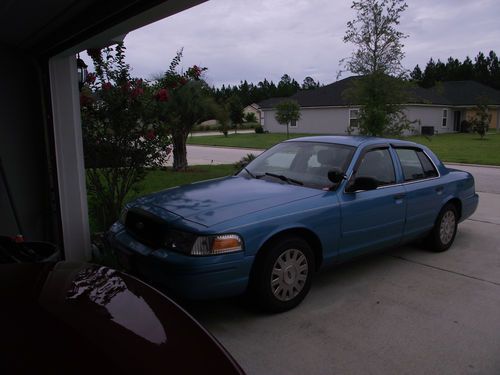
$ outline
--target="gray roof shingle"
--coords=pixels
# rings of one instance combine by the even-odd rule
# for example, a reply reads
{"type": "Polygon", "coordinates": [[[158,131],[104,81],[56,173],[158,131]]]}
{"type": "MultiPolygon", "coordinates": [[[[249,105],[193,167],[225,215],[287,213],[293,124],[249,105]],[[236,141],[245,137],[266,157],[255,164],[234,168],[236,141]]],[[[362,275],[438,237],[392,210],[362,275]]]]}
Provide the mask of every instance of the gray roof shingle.
{"type": "MultiPolygon", "coordinates": [[[[474,81],[449,81],[447,82],[439,82],[433,87],[428,89],[415,86],[407,89],[409,100],[408,104],[423,104],[436,105],[459,106],[465,105],[470,106],[476,105],[482,103],[492,105],[500,105],[500,91],[474,81]]],[[[358,77],[352,76],[313,90],[300,91],[289,98],[297,101],[301,107],[349,106],[351,104],[344,93],[358,77]]],[[[263,109],[270,109],[276,107],[276,105],[287,98],[270,98],[257,104],[263,109]]]]}

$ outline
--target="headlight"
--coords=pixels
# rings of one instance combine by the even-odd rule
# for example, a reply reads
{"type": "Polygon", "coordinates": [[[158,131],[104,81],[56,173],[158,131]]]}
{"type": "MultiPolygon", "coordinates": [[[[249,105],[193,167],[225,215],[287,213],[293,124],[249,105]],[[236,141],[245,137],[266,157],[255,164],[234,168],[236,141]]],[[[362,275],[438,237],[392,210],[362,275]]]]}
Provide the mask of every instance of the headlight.
{"type": "Polygon", "coordinates": [[[224,254],[243,250],[243,241],[237,234],[230,234],[207,236],[195,236],[197,235],[174,230],[170,230],[169,237],[165,242],[166,247],[171,250],[194,256],[203,256],[224,254]]]}
{"type": "Polygon", "coordinates": [[[233,234],[226,234],[228,235],[205,236],[197,238],[191,250],[191,255],[215,255],[228,253],[235,252],[243,250],[243,246],[241,238],[237,235],[233,234]]]}

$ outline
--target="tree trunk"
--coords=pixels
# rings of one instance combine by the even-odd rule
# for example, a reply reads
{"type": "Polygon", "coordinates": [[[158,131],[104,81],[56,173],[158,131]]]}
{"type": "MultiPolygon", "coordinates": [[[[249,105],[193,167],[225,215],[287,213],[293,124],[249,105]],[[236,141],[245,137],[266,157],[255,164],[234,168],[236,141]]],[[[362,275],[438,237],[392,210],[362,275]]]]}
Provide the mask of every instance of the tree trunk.
{"type": "Polygon", "coordinates": [[[173,134],[172,140],[174,148],[173,151],[173,169],[177,171],[180,170],[186,170],[188,166],[186,144],[187,134],[178,133],[180,134],[173,134]]]}

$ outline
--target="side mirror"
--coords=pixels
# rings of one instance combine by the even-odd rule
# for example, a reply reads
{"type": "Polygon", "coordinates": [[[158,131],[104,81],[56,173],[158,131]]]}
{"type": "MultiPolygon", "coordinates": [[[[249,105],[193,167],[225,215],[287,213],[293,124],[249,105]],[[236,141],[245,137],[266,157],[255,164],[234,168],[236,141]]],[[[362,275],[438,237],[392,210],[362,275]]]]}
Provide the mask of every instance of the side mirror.
{"type": "Polygon", "coordinates": [[[349,193],[355,192],[361,190],[373,190],[377,189],[378,185],[378,184],[377,180],[371,177],[356,177],[352,183],[347,186],[346,192],[351,192],[349,193]]]}
{"type": "Polygon", "coordinates": [[[344,173],[339,169],[337,168],[335,168],[329,171],[328,172],[328,178],[332,183],[337,184],[341,182],[345,177],[344,173]]]}

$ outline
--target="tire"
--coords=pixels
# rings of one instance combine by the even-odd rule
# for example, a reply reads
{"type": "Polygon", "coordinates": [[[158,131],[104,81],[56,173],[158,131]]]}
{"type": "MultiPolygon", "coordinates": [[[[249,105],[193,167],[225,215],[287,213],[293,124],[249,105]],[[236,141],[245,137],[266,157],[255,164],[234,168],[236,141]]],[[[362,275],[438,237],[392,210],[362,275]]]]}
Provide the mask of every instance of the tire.
{"type": "Polygon", "coordinates": [[[255,265],[251,279],[251,291],[255,300],[264,310],[275,313],[289,310],[301,303],[309,291],[314,270],[314,254],[309,244],[303,239],[299,237],[284,237],[275,241],[261,250],[263,252],[255,265]]]}
{"type": "Polygon", "coordinates": [[[448,203],[442,209],[439,214],[435,224],[427,240],[430,250],[436,252],[442,252],[448,250],[453,243],[457,232],[458,218],[457,210],[455,205],[448,203]]]}

